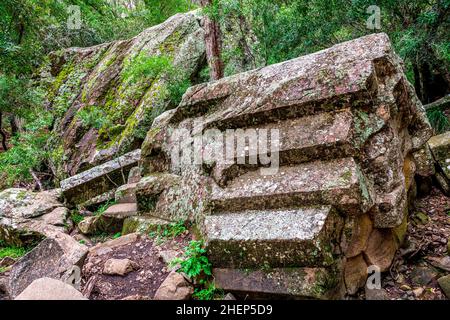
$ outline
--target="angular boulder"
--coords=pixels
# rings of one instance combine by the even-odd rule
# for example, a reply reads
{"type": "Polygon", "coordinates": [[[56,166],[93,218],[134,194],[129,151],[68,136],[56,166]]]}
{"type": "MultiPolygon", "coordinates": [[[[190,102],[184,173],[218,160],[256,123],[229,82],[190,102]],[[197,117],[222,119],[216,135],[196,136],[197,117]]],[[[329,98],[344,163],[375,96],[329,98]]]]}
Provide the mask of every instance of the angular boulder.
{"type": "Polygon", "coordinates": [[[139,265],[135,262],[129,259],[108,259],[105,263],[103,271],[103,274],[112,275],[116,275],[123,276],[135,270],[139,269],[139,265]]]}
{"type": "Polygon", "coordinates": [[[194,292],[193,288],[186,280],[182,275],[174,271],[172,271],[163,282],[155,293],[154,300],[188,300],[194,292]]]}
{"type": "Polygon", "coordinates": [[[36,247],[14,264],[10,272],[9,281],[10,295],[14,298],[27,288],[34,280],[45,277],[56,279],[67,279],[74,268],[81,268],[84,260],[88,252],[88,248],[78,242],[67,234],[59,233],[44,240],[36,247]]]}
{"type": "Polygon", "coordinates": [[[54,279],[45,277],[38,279],[34,280],[23,292],[17,296],[14,300],[89,300],[83,296],[83,294],[70,285],[59,280],[54,279]]]}
{"type": "Polygon", "coordinates": [[[21,246],[59,232],[67,232],[65,227],[68,211],[60,201],[61,195],[61,190],[56,190],[46,191],[37,193],[22,189],[17,188],[15,189],[8,189],[0,192],[0,239],[11,245],[21,246]]]}

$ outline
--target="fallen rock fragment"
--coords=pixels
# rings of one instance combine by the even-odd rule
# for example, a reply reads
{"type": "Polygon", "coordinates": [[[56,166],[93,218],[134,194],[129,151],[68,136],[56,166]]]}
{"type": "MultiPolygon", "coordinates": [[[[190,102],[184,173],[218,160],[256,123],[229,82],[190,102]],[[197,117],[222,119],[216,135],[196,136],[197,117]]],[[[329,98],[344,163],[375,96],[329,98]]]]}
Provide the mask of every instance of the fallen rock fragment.
{"type": "Polygon", "coordinates": [[[193,287],[190,285],[182,275],[176,272],[172,271],[167,277],[155,293],[154,300],[187,300],[190,298],[194,291],[193,287]]]}
{"type": "Polygon", "coordinates": [[[129,259],[108,259],[105,263],[103,271],[103,274],[114,275],[118,275],[123,276],[135,270],[139,270],[139,265],[135,262],[129,259]]]}
{"type": "Polygon", "coordinates": [[[35,280],[44,277],[60,279],[67,274],[65,273],[74,267],[81,268],[84,260],[88,252],[88,248],[78,242],[67,234],[59,233],[50,238],[45,239],[36,247],[13,265],[9,278],[10,293],[13,298],[20,294],[23,290],[35,280]]]}
{"type": "Polygon", "coordinates": [[[50,278],[45,277],[38,279],[34,280],[23,292],[17,296],[14,300],[88,300],[83,295],[83,294],[70,285],[58,280],[50,278]]]}
{"type": "Polygon", "coordinates": [[[450,275],[449,275],[439,278],[438,281],[439,285],[447,298],[450,299],[450,275]]]}
{"type": "Polygon", "coordinates": [[[131,233],[124,236],[122,236],[116,239],[110,240],[106,242],[97,244],[96,246],[92,247],[89,251],[90,255],[102,255],[113,251],[113,249],[123,246],[131,244],[135,242],[140,238],[139,234],[135,233],[131,233]]]}
{"type": "Polygon", "coordinates": [[[368,245],[364,253],[366,257],[369,264],[379,267],[381,272],[387,271],[390,266],[395,255],[397,249],[397,245],[391,229],[374,229],[371,234],[369,238],[368,245]]]}
{"type": "Polygon", "coordinates": [[[389,299],[387,292],[383,288],[377,289],[368,289],[366,286],[365,290],[365,294],[366,300],[389,300],[389,299]]]}

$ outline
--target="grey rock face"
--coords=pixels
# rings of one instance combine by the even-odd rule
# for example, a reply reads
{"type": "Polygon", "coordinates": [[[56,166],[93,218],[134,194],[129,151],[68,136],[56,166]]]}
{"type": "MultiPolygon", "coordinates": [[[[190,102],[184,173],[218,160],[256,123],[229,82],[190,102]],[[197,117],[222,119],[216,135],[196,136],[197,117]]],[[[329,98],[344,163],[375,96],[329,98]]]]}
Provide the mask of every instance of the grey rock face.
{"type": "Polygon", "coordinates": [[[52,53],[49,58],[49,63],[41,68],[41,80],[48,92],[47,97],[49,106],[62,111],[63,115],[56,124],[54,131],[55,137],[52,142],[53,149],[51,162],[54,171],[61,180],[113,159],[139,147],[155,116],[170,107],[175,107],[166,94],[168,82],[166,70],[156,79],[141,77],[135,81],[131,81],[125,76],[138,57],[162,57],[169,60],[180,76],[186,79],[196,78],[197,74],[205,64],[204,32],[200,25],[201,17],[198,11],[175,15],[159,25],[148,28],[132,39],[120,40],[88,48],[72,48],[59,52],[52,53]],[[95,106],[103,111],[111,122],[100,129],[90,126],[79,119],[78,114],[89,106],[95,106]]]}
{"type": "Polygon", "coordinates": [[[25,189],[19,189],[8,189],[0,192],[0,239],[10,244],[20,246],[25,244],[59,232],[66,232],[65,227],[65,223],[68,213],[68,211],[59,200],[61,196],[60,190],[54,190],[37,193],[31,192],[25,189]]]}
{"type": "Polygon", "coordinates": [[[129,172],[138,162],[140,158],[141,150],[137,149],[120,157],[93,168],[71,177],[65,180],[61,181],[61,186],[64,196],[68,202],[73,204],[85,202],[95,197],[117,188],[117,185],[125,184],[129,172]]]}

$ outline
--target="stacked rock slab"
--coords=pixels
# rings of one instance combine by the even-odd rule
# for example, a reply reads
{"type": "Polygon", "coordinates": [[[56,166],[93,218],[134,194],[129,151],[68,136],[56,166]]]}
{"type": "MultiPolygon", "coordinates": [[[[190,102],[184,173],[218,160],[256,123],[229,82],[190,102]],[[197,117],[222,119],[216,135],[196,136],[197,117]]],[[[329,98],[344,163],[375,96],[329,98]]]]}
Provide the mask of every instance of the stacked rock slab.
{"type": "Polygon", "coordinates": [[[377,265],[382,272],[388,269],[396,250],[406,221],[408,191],[413,188],[415,165],[411,154],[422,146],[432,133],[423,108],[403,72],[402,65],[385,34],[373,34],[303,57],[190,88],[177,109],[166,112],[156,119],[142,147],[141,165],[145,176],[137,185],[136,194],[140,215],[168,220],[189,219],[199,222],[206,243],[217,286],[237,294],[243,293],[258,296],[277,296],[324,298],[342,297],[345,293],[353,294],[365,283],[368,265],[377,265]],[[218,151],[224,147],[220,139],[209,139],[207,135],[225,136],[230,129],[253,129],[257,132],[278,131],[278,137],[268,139],[274,148],[268,156],[279,155],[279,167],[273,168],[264,157],[265,153],[248,143],[243,154],[238,154],[238,144],[233,140],[231,161],[224,162],[218,151]],[[196,150],[208,157],[199,163],[195,161],[196,150]],[[195,137],[203,138],[200,150],[195,137]],[[251,157],[258,160],[250,164],[251,157]]]}
{"type": "Polygon", "coordinates": [[[93,198],[115,190],[119,186],[126,184],[126,179],[131,169],[135,167],[140,158],[141,150],[138,149],[117,158],[61,181],[61,188],[66,199],[71,204],[81,204],[88,201],[93,198]]]}

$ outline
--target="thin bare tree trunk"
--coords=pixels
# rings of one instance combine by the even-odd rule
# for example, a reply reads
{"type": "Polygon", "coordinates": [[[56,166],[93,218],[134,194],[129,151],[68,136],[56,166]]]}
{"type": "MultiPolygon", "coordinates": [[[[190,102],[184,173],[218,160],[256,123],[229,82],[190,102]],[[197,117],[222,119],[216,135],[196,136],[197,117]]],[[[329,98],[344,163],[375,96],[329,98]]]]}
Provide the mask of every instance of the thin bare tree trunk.
{"type": "MultiPolygon", "coordinates": [[[[210,69],[210,74],[211,80],[218,80],[224,76],[224,67],[223,62],[221,56],[222,47],[221,32],[219,22],[213,20],[209,17],[205,16],[204,20],[205,38],[206,54],[208,62],[210,69]]],[[[201,0],[200,3],[203,8],[212,4],[212,0],[201,0]]]]}
{"type": "Polygon", "coordinates": [[[7,138],[6,134],[3,130],[2,125],[2,121],[3,115],[1,111],[0,114],[0,135],[2,138],[2,147],[4,151],[7,151],[8,149],[7,142],[7,138]]]}

